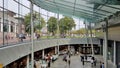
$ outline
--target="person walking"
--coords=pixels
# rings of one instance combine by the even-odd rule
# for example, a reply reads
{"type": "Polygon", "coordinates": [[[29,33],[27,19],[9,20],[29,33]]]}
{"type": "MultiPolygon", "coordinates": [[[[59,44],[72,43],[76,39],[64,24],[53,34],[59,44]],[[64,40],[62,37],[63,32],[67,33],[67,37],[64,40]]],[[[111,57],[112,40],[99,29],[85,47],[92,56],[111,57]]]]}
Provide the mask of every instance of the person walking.
{"type": "Polygon", "coordinates": [[[71,59],[70,61],[71,56],[69,54],[68,58],[67,62],[68,61],[69,68],[70,68],[71,59]]]}

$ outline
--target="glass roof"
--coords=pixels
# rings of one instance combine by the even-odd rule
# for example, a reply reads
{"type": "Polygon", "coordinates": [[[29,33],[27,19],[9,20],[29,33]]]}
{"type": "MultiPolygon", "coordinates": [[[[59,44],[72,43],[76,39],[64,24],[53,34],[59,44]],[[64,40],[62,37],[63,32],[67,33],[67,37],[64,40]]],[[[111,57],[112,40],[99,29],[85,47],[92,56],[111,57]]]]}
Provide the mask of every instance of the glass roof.
{"type": "Polygon", "coordinates": [[[99,20],[114,14],[115,13],[120,10],[120,1],[118,0],[31,0],[33,3],[40,7],[44,9],[55,13],[59,13],[67,16],[74,16],[80,18],[82,18],[94,23],[95,22],[99,20]]]}

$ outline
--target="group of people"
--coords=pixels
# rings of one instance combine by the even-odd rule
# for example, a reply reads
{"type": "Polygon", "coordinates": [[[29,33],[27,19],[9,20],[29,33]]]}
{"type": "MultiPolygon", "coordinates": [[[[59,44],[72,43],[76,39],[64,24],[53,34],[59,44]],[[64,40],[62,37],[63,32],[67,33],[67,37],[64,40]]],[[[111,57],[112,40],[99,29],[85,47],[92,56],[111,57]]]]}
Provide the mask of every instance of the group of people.
{"type": "Polygon", "coordinates": [[[91,59],[91,64],[92,68],[94,66],[96,66],[97,59],[96,61],[95,57],[92,56],[91,59]]]}
{"type": "MultiPolygon", "coordinates": [[[[95,57],[92,56],[90,60],[91,66],[91,67],[96,66],[97,61],[95,57]]],[[[84,62],[87,61],[88,57],[87,55],[83,55],[85,56],[80,56],[81,58],[82,65],[84,65],[84,62]]],[[[104,68],[104,63],[100,61],[100,68],[104,68]]]]}

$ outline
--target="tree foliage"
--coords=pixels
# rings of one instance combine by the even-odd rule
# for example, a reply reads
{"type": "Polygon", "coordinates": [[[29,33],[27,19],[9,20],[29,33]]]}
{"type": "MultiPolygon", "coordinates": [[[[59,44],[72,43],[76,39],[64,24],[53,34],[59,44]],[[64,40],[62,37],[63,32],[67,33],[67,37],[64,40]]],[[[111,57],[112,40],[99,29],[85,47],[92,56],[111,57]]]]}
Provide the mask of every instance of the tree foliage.
{"type": "Polygon", "coordinates": [[[57,18],[53,17],[50,17],[47,23],[47,27],[48,31],[52,33],[52,35],[55,35],[55,33],[57,29],[57,18]]]}
{"type": "MultiPolygon", "coordinates": [[[[44,27],[46,23],[45,22],[44,18],[42,18],[40,14],[37,12],[33,12],[33,19],[34,27],[34,31],[39,30],[37,29],[41,30],[42,28],[43,27],[44,27]]],[[[25,19],[24,23],[25,21],[24,25],[25,23],[25,31],[28,33],[30,33],[31,28],[29,27],[31,27],[30,22],[31,22],[30,13],[26,14],[24,19],[25,19]]]]}
{"type": "Polygon", "coordinates": [[[75,23],[73,19],[74,18],[68,17],[64,16],[66,17],[60,19],[59,21],[59,25],[60,33],[62,34],[66,34],[67,32],[68,31],[73,30],[71,29],[77,25],[75,23]]]}

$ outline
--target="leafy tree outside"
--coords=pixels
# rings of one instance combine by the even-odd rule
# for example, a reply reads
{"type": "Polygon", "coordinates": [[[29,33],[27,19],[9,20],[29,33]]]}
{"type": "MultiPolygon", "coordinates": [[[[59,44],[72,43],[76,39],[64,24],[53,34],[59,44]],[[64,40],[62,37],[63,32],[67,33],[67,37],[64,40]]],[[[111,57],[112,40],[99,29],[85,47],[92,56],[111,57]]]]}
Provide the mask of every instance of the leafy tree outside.
{"type": "MultiPolygon", "coordinates": [[[[34,32],[38,30],[41,30],[45,25],[46,24],[44,18],[42,18],[40,14],[37,12],[33,12],[33,16],[34,28],[34,32]]],[[[25,24],[24,22],[25,26],[25,31],[30,34],[31,32],[31,27],[30,29],[31,25],[31,22],[30,24],[31,20],[30,21],[31,17],[30,19],[30,13],[28,13],[27,15],[26,13],[24,20],[25,18],[25,24]]]]}
{"type": "Polygon", "coordinates": [[[60,34],[66,34],[66,33],[71,31],[73,27],[77,26],[76,25],[73,19],[74,18],[68,17],[64,16],[66,17],[60,19],[59,22],[59,23],[60,34]]]}
{"type": "Polygon", "coordinates": [[[50,17],[47,23],[48,23],[47,25],[47,29],[51,34],[52,32],[52,36],[54,36],[57,30],[57,18],[53,17],[50,17]]]}

